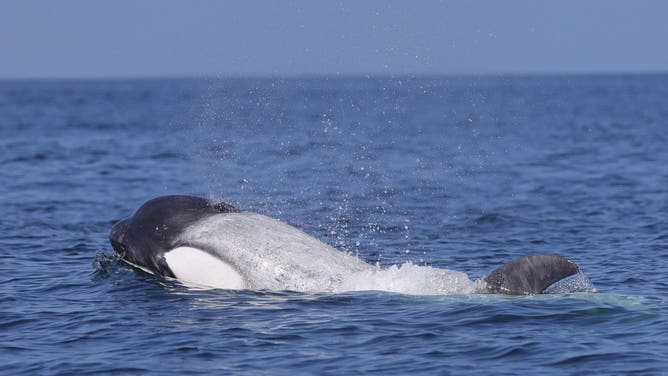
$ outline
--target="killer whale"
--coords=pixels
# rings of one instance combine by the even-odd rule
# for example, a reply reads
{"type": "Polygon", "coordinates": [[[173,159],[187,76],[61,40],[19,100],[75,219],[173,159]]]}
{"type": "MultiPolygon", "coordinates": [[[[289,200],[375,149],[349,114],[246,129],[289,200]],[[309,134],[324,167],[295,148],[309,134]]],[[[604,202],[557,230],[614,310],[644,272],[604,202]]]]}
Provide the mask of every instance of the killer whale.
{"type": "MultiPolygon", "coordinates": [[[[350,273],[369,275],[376,267],[346,253],[337,250],[296,228],[277,220],[259,214],[244,212],[228,204],[194,196],[173,195],[154,198],[141,205],[134,214],[114,225],[109,236],[112,247],[122,260],[147,272],[203,286],[230,289],[271,289],[305,291],[336,291],[350,273]]],[[[475,285],[474,292],[514,295],[526,295],[539,294],[555,283],[581,273],[579,267],[573,262],[559,255],[528,255],[514,260],[499,267],[484,277],[475,285]]],[[[445,276],[455,281],[469,280],[463,272],[434,270],[434,275],[445,276]]]]}
{"type": "Polygon", "coordinates": [[[165,259],[165,254],[183,244],[179,244],[177,236],[188,226],[206,217],[219,214],[239,212],[235,207],[224,203],[217,203],[198,197],[190,196],[175,195],[159,197],[148,201],[139,208],[132,216],[117,223],[113,227],[110,234],[110,241],[115,251],[125,261],[159,275],[176,278],[165,259]]]}

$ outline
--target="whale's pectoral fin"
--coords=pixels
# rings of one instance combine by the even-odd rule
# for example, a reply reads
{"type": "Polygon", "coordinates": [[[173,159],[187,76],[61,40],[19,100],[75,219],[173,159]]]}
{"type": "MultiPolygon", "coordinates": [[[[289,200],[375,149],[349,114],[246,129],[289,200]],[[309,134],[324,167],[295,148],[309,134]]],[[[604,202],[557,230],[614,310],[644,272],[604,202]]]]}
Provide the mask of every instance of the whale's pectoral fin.
{"type": "Polygon", "coordinates": [[[487,289],[489,293],[497,293],[513,295],[522,295],[539,294],[551,285],[560,280],[580,272],[579,267],[571,261],[561,256],[555,255],[530,255],[515,260],[496,269],[487,276],[483,278],[487,285],[487,289]]]}

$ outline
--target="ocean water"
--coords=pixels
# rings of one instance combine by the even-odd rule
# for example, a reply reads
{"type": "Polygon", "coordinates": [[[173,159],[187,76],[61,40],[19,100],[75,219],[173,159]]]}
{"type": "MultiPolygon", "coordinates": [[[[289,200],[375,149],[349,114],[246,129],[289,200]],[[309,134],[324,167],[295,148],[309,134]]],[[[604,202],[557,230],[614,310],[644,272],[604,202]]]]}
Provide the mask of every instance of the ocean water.
{"type": "Polygon", "coordinates": [[[0,91],[0,373],[5,374],[391,374],[668,374],[668,75],[579,76],[395,78],[352,77],[180,80],[1,81],[0,91]],[[338,293],[201,290],[132,269],[115,259],[107,237],[112,225],[152,197],[175,193],[207,196],[284,221],[341,250],[388,271],[379,288],[392,283],[392,270],[404,265],[457,270],[474,280],[516,257],[534,253],[557,253],[575,261],[599,291],[595,293],[548,294],[520,297],[458,293],[448,295],[402,294],[376,290],[338,293]]]}

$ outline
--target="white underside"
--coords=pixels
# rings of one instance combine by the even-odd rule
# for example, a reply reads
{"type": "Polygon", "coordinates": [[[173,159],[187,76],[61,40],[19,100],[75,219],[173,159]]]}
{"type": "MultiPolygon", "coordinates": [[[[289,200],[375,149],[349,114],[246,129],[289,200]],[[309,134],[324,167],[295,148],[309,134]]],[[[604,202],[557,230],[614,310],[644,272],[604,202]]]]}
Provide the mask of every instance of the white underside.
{"type": "Polygon", "coordinates": [[[219,258],[213,256],[206,252],[196,248],[188,247],[178,247],[166,253],[164,257],[169,267],[177,279],[181,281],[201,286],[212,287],[227,289],[242,289],[246,288],[244,281],[240,274],[231,266],[219,258]]]}

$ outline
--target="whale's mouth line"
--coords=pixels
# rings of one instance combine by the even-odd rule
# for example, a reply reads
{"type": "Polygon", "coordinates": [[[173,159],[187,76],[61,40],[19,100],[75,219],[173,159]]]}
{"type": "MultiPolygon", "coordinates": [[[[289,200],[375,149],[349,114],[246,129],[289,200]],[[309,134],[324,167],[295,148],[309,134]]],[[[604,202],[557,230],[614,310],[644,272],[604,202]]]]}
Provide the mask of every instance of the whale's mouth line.
{"type": "MultiPolygon", "coordinates": [[[[152,275],[158,275],[149,269],[140,265],[134,263],[128,260],[125,257],[124,258],[122,254],[120,260],[125,263],[134,268],[136,268],[145,272],[152,275]]],[[[172,277],[167,277],[170,278],[172,277]]]]}

